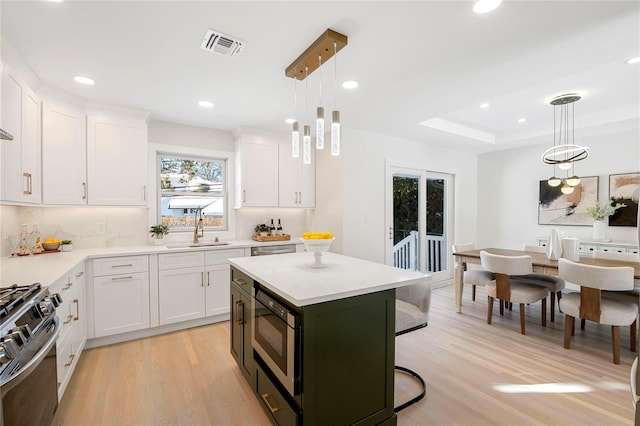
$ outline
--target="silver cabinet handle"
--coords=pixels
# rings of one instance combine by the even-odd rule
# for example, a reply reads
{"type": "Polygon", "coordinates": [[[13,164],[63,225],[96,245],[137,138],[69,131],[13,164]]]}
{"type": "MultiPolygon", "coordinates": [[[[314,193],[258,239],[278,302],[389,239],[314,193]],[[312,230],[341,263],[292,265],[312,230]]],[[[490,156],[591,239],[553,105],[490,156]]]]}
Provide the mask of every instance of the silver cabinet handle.
{"type": "Polygon", "coordinates": [[[129,275],[131,276],[112,277],[111,280],[113,281],[122,280],[133,279],[133,276],[129,275]]]}
{"type": "Polygon", "coordinates": [[[73,302],[76,306],[76,314],[73,318],[74,321],[78,321],[79,319],[79,301],[78,299],[74,299],[73,302]]]}
{"type": "Polygon", "coordinates": [[[210,271],[207,271],[207,286],[210,286],[210,271]]]}
{"type": "Polygon", "coordinates": [[[243,194],[243,198],[242,201],[243,203],[246,202],[246,190],[244,189],[242,190],[243,194]]]}
{"type": "Polygon", "coordinates": [[[87,197],[87,186],[86,182],[83,182],[82,185],[82,199],[86,199],[87,197]]]}
{"type": "Polygon", "coordinates": [[[112,268],[118,268],[127,267],[131,267],[134,265],[130,263],[128,264],[119,264],[111,265],[112,268]]]}
{"type": "Polygon", "coordinates": [[[78,278],[84,275],[84,272],[79,272],[75,274],[76,278],[78,278]]]}
{"type": "Polygon", "coordinates": [[[30,173],[25,173],[27,172],[23,173],[23,177],[26,178],[26,185],[27,189],[25,190],[23,190],[23,194],[26,195],[32,195],[32,174],[30,173]]]}
{"type": "Polygon", "coordinates": [[[204,272],[201,272],[201,287],[204,287],[204,272]]]}
{"type": "Polygon", "coordinates": [[[147,186],[145,185],[143,185],[142,192],[142,197],[143,201],[147,201],[147,186]]]}

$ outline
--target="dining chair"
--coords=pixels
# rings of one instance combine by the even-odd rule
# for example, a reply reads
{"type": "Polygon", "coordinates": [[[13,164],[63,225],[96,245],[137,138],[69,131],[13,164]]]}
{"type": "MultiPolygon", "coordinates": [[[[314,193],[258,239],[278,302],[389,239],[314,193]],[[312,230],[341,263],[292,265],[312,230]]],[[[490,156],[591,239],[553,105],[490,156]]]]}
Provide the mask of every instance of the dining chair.
{"type": "MultiPolygon", "coordinates": [[[[519,256],[507,256],[494,254],[484,251],[480,251],[482,267],[494,273],[495,279],[485,286],[488,297],[488,306],[487,323],[491,324],[494,299],[511,303],[519,303],[521,334],[525,335],[525,305],[541,301],[542,305],[541,317],[542,325],[546,327],[546,299],[548,291],[547,286],[534,284],[532,279],[524,282],[518,280],[517,276],[524,275],[532,273],[532,257],[527,255],[519,256]]],[[[500,315],[504,314],[503,303],[500,303],[500,315]]]]}
{"type": "Polygon", "coordinates": [[[638,388],[638,374],[640,374],[640,369],[638,369],[638,357],[636,357],[632,364],[632,367],[630,373],[630,386],[632,402],[634,409],[635,413],[634,418],[634,426],[640,426],[640,394],[638,394],[639,389],[638,388]]]}
{"type": "MultiPolygon", "coordinates": [[[[396,288],[396,316],[395,337],[418,330],[427,326],[429,318],[430,303],[431,295],[431,285],[428,283],[421,283],[403,287],[396,288]]],[[[406,367],[395,365],[395,370],[409,375],[419,382],[422,388],[421,392],[416,396],[394,408],[394,412],[396,413],[421,400],[426,394],[426,381],[416,372],[406,367]]]]}
{"type": "MultiPolygon", "coordinates": [[[[468,269],[466,264],[463,274],[463,284],[472,285],[472,301],[476,301],[476,286],[484,286],[494,280],[494,274],[488,271],[479,269],[468,269]]],[[[475,250],[475,247],[473,243],[463,243],[461,244],[452,244],[452,251],[454,253],[475,250]]]]}
{"type": "Polygon", "coordinates": [[[561,278],[580,286],[580,291],[565,294],[560,301],[560,310],[565,313],[564,348],[569,350],[571,338],[574,334],[575,318],[583,319],[611,326],[613,361],[616,365],[620,363],[620,326],[630,326],[630,348],[631,352],[636,352],[636,330],[638,311],[638,304],[634,301],[611,297],[602,290],[615,291],[627,291],[633,288],[634,271],[633,267],[606,267],[577,263],[561,258],[558,262],[559,274],[561,278]]]}
{"type": "MultiPolygon", "coordinates": [[[[555,322],[555,302],[557,298],[558,304],[562,296],[562,291],[565,287],[565,281],[559,277],[551,275],[538,273],[533,273],[524,275],[516,277],[521,281],[529,281],[536,285],[543,285],[548,288],[550,299],[550,321],[555,322]]],[[[525,251],[539,253],[545,253],[545,247],[534,245],[529,245],[525,244],[522,249],[525,251]]]]}

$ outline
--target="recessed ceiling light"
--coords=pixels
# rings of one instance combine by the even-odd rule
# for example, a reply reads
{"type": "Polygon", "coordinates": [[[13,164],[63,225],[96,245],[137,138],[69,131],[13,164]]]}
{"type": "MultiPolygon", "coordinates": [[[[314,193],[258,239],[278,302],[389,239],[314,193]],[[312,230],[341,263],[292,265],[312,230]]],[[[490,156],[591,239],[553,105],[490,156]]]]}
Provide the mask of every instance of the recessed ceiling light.
{"type": "Polygon", "coordinates": [[[205,100],[202,100],[198,102],[198,105],[205,108],[213,108],[214,105],[213,102],[205,100]]]}
{"type": "Polygon", "coordinates": [[[637,57],[632,57],[626,60],[625,63],[628,64],[636,64],[640,63],[640,56],[635,56],[637,57]]]}
{"type": "Polygon", "coordinates": [[[483,103],[479,105],[479,107],[484,109],[489,107],[490,105],[487,103],[483,103]]]}
{"type": "Polygon", "coordinates": [[[358,87],[359,86],[359,82],[354,80],[349,80],[342,83],[342,87],[346,89],[353,89],[358,87]]]}
{"type": "Polygon", "coordinates": [[[91,85],[95,84],[94,80],[91,79],[86,77],[80,76],[75,76],[74,79],[77,82],[86,85],[91,85]]]}
{"type": "Polygon", "coordinates": [[[523,123],[527,121],[527,119],[525,118],[520,118],[516,121],[519,123],[523,123]]]}
{"type": "Polygon", "coordinates": [[[285,119],[285,121],[287,124],[292,124],[297,121],[295,120],[297,119],[292,118],[289,118],[285,119]]]}
{"type": "Polygon", "coordinates": [[[474,12],[480,14],[486,13],[491,11],[497,8],[502,2],[502,0],[478,0],[475,4],[473,8],[474,12]]]}

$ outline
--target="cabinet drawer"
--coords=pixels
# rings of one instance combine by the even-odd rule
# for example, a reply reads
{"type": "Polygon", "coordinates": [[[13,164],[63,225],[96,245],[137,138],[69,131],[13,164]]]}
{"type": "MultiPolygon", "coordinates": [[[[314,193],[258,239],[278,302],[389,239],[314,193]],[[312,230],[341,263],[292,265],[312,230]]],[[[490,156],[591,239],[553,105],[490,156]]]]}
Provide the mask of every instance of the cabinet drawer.
{"type": "Polygon", "coordinates": [[[205,252],[205,265],[211,265],[224,263],[228,263],[227,259],[235,257],[244,257],[244,249],[240,248],[241,249],[219,250],[210,250],[205,252]]]}
{"type": "Polygon", "coordinates": [[[125,257],[115,257],[96,259],[94,261],[94,276],[116,275],[123,274],[128,274],[148,271],[148,256],[127,256],[125,257]]]}
{"type": "Polygon", "coordinates": [[[600,246],[599,245],[598,250],[603,252],[618,253],[627,253],[627,248],[622,246],[600,246]]]}
{"type": "Polygon", "coordinates": [[[231,277],[232,283],[236,284],[237,286],[249,296],[251,297],[252,295],[253,286],[254,282],[252,278],[237,269],[232,267],[231,270],[231,277]]]}
{"type": "Polygon", "coordinates": [[[158,257],[159,270],[193,267],[202,267],[204,264],[204,251],[189,251],[187,252],[178,253],[160,254],[158,257]]]}
{"type": "Polygon", "coordinates": [[[279,390],[262,369],[258,363],[256,366],[257,372],[256,382],[258,398],[265,409],[272,417],[276,424],[282,426],[289,425],[294,426],[298,424],[299,413],[289,403],[285,396],[279,390]]]}
{"type": "Polygon", "coordinates": [[[597,245],[589,244],[579,244],[579,252],[581,253],[590,254],[596,251],[598,247],[597,245]]]}

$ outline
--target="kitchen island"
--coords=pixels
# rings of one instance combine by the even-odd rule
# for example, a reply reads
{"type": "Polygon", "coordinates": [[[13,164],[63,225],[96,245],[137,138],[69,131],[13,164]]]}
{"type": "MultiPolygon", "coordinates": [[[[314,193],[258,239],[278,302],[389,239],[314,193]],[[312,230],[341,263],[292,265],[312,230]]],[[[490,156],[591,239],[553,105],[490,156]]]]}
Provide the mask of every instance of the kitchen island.
{"type": "Polygon", "coordinates": [[[430,285],[430,277],[422,273],[397,269],[389,266],[331,253],[322,253],[323,268],[312,268],[314,254],[306,252],[285,255],[228,259],[232,267],[231,309],[232,313],[231,350],[249,383],[274,423],[282,425],[361,424],[397,424],[394,409],[395,307],[395,288],[416,284],[430,285]],[[292,326],[282,326],[283,332],[277,332],[277,321],[260,312],[260,298],[271,300],[295,319],[292,326]],[[275,358],[283,368],[286,379],[269,358],[275,358]],[[277,350],[263,351],[264,342],[272,344],[277,350]]]}

